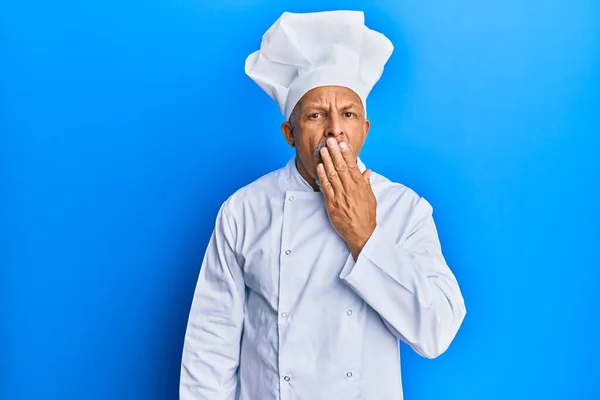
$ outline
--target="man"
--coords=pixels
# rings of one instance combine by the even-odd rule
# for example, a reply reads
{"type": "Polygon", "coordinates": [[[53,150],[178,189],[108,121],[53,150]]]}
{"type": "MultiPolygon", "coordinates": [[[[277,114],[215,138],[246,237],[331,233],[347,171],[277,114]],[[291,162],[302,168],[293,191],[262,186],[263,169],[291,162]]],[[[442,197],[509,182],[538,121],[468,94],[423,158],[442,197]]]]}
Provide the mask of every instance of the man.
{"type": "Polygon", "coordinates": [[[365,168],[358,155],[371,125],[365,114],[366,97],[380,76],[393,48],[388,38],[365,27],[362,12],[338,11],[302,14],[284,13],[264,35],[260,49],[246,59],[246,73],[277,102],[286,119],[281,128],[287,142],[295,149],[295,155],[285,167],[264,176],[233,194],[221,206],[199,275],[187,327],[182,362],[180,394],[181,400],[320,400],[379,400],[402,399],[399,338],[424,357],[435,358],[448,348],[467,313],[460,289],[442,254],[429,203],[413,191],[365,168]]]}

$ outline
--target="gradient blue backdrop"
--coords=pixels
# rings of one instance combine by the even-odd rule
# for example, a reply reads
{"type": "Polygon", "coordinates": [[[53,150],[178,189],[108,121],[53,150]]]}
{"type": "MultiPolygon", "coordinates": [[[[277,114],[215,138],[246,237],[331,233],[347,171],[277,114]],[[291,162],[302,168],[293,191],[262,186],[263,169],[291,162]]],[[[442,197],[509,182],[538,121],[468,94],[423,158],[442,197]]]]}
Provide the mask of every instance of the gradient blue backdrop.
{"type": "Polygon", "coordinates": [[[274,103],[243,73],[244,58],[259,47],[261,35],[283,11],[312,11],[343,8],[365,10],[367,25],[387,34],[396,48],[368,103],[372,129],[361,157],[369,167],[416,190],[433,204],[444,252],[462,287],[469,314],[449,351],[435,360],[422,359],[403,344],[403,379],[407,400],[443,399],[600,399],[599,294],[600,200],[598,191],[600,115],[600,3],[596,0],[508,1],[300,1],[100,0],[96,1],[3,1],[0,10],[0,167],[1,287],[0,398],[8,400],[51,399],[177,399],[182,342],[194,285],[219,205],[233,190],[282,165],[293,155],[278,130],[282,119],[274,103]]]}

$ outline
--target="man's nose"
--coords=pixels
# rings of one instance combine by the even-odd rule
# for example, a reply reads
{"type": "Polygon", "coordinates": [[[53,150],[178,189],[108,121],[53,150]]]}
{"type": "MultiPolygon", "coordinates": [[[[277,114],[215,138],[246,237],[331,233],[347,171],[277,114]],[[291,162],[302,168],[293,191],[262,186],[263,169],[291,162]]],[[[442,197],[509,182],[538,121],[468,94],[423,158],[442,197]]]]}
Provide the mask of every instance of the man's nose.
{"type": "Polygon", "coordinates": [[[332,114],[329,119],[329,123],[327,127],[327,136],[330,137],[338,137],[344,134],[344,130],[342,122],[340,117],[336,115],[332,114]]]}

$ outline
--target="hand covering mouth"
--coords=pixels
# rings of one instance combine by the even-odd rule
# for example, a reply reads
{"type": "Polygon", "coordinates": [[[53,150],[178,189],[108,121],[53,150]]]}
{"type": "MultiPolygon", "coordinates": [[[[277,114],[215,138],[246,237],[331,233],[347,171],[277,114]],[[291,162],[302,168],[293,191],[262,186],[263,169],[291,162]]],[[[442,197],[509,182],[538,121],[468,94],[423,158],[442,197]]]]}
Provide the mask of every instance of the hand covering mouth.
{"type": "MultiPolygon", "coordinates": [[[[327,138],[325,138],[317,145],[314,152],[314,156],[317,162],[317,165],[323,162],[321,155],[321,150],[322,148],[327,146],[327,138]]],[[[353,149],[349,142],[346,141],[351,151],[353,149]]],[[[336,139],[339,146],[340,140],[336,139]]]]}

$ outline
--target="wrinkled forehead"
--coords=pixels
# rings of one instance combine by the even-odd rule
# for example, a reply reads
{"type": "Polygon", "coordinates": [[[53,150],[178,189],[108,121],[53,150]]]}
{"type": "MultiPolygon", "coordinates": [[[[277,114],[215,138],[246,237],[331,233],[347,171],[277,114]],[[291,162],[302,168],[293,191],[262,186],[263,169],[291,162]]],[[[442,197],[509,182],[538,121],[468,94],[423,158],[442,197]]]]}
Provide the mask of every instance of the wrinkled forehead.
{"type": "Polygon", "coordinates": [[[337,108],[343,108],[356,107],[364,109],[363,103],[360,97],[356,92],[349,88],[341,86],[321,86],[312,89],[303,95],[296,106],[304,108],[314,106],[319,106],[328,107],[333,106],[337,108]]]}

